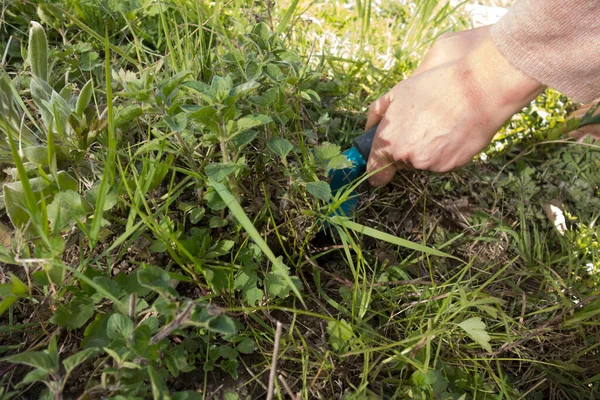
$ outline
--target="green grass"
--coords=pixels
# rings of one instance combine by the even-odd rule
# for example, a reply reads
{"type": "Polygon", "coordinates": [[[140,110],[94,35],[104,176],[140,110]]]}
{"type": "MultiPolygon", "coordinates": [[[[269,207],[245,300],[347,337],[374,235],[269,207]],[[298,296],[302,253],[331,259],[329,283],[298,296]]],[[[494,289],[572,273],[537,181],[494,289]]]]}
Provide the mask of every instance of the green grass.
{"type": "Polygon", "coordinates": [[[345,165],[340,153],[363,129],[368,104],[410,73],[437,35],[469,26],[459,10],[437,0],[405,4],[364,0],[354,4],[297,0],[263,3],[236,0],[210,3],[183,1],[101,3],[64,0],[54,2],[6,3],[0,26],[0,49],[6,60],[0,73],[0,155],[3,198],[0,225],[0,398],[74,398],[237,399],[265,398],[273,357],[279,359],[274,398],[331,399],[493,399],[598,398],[599,243],[600,159],[597,144],[561,141],[573,103],[554,91],[547,91],[503,128],[484,155],[464,169],[446,175],[403,171],[387,188],[371,189],[362,179],[331,200],[326,171],[345,165]],[[355,188],[362,198],[354,220],[331,216],[333,209],[355,188]],[[560,200],[569,228],[560,236],[544,212],[544,203],[560,200]],[[42,23],[48,44],[38,38],[29,46],[30,20],[42,23]],[[276,322],[284,324],[278,354],[274,355],[276,322]],[[334,237],[321,239],[324,220],[334,237]]]}

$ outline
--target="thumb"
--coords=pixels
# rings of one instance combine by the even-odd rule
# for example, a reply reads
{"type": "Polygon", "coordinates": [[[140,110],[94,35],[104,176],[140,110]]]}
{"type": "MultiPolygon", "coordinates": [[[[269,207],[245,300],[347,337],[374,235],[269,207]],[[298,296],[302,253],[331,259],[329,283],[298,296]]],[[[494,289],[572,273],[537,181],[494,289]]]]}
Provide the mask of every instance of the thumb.
{"type": "Polygon", "coordinates": [[[381,133],[387,124],[381,124],[374,138],[367,166],[367,171],[370,173],[376,172],[369,179],[370,184],[377,187],[385,185],[391,181],[396,172],[397,168],[387,150],[387,149],[391,144],[382,139],[381,133]]]}
{"type": "Polygon", "coordinates": [[[390,104],[393,100],[393,96],[392,91],[388,91],[388,92],[378,99],[372,103],[369,107],[368,112],[368,116],[366,125],[365,130],[367,130],[379,123],[385,114],[390,104]]]}

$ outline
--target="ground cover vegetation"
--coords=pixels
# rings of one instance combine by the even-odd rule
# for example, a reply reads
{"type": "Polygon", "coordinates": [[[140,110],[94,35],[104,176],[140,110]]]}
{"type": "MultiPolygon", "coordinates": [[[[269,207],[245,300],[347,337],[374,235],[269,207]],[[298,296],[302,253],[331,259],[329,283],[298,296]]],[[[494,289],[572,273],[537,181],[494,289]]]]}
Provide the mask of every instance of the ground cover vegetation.
{"type": "Polygon", "coordinates": [[[332,195],[327,182],[328,171],[348,165],[340,151],[363,131],[367,105],[412,71],[431,42],[444,31],[467,28],[468,20],[446,2],[312,2],[145,0],[102,1],[68,0],[29,1],[7,0],[0,16],[0,107],[2,206],[0,230],[0,398],[251,399],[266,397],[273,358],[279,361],[274,398],[331,399],[518,399],[599,398],[600,297],[598,293],[600,152],[591,139],[578,144],[564,137],[582,121],[565,117],[576,105],[556,92],[547,91],[505,126],[489,149],[469,167],[445,175],[406,170],[385,188],[373,190],[363,181],[356,183],[362,198],[354,218],[330,217],[351,189],[332,195]],[[560,232],[544,210],[566,217],[560,232]],[[282,325],[282,337],[276,338],[277,321],[282,325]],[[332,234],[323,239],[324,225],[332,234]]]}

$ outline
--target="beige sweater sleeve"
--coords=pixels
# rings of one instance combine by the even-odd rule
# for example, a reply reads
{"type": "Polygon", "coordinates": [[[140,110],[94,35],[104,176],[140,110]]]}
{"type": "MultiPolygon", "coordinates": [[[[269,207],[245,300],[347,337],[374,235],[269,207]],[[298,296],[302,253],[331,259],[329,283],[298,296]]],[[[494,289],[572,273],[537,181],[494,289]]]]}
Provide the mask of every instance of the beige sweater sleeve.
{"type": "Polygon", "coordinates": [[[566,94],[578,101],[587,102],[600,97],[600,0],[517,0],[509,12],[492,27],[492,37],[497,47],[515,67],[544,84],[566,94]]]}

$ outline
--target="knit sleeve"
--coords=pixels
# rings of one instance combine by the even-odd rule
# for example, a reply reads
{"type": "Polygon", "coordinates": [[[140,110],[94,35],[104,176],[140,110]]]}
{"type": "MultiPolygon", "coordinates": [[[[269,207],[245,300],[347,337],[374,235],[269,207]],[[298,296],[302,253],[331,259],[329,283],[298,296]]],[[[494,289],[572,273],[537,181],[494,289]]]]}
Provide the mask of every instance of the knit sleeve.
{"type": "Polygon", "coordinates": [[[586,102],[600,97],[600,0],[517,0],[506,15],[492,27],[492,37],[498,49],[516,68],[545,85],[564,93],[578,101],[586,102]]]}

